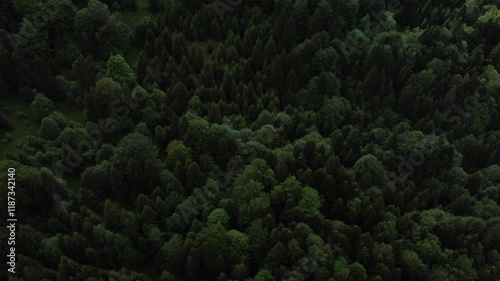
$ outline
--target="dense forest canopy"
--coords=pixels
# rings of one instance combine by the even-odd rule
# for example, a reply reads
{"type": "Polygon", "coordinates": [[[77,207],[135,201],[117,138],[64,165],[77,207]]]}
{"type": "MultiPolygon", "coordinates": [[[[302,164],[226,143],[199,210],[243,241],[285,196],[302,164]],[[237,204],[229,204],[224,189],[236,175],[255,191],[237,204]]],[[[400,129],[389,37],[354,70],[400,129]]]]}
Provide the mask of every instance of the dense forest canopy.
{"type": "MultiPolygon", "coordinates": [[[[15,275],[3,270],[8,281],[115,281],[235,280],[258,281],[291,280],[342,281],[423,280],[500,281],[500,112],[498,105],[500,86],[500,1],[493,0],[418,1],[378,0],[204,0],[9,0],[0,2],[0,183],[14,177],[6,171],[15,167],[17,228],[15,275]]],[[[7,188],[0,193],[3,211],[7,209],[7,188]]],[[[2,253],[8,253],[8,244],[2,242],[2,253]]]]}

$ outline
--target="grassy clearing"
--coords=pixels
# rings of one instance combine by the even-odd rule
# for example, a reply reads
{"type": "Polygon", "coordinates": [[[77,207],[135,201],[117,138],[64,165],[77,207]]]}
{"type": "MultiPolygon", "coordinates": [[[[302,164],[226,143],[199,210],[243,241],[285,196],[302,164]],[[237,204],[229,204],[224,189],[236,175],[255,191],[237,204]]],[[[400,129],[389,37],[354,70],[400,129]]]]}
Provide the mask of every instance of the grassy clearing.
{"type": "Polygon", "coordinates": [[[128,65],[133,69],[135,69],[135,67],[138,61],[139,57],[140,51],[138,48],[134,47],[135,48],[132,48],[130,52],[126,55],[125,59],[128,65]]]}
{"type": "Polygon", "coordinates": [[[136,26],[140,24],[142,20],[152,16],[152,14],[148,11],[121,11],[120,13],[122,17],[124,23],[128,25],[132,30],[134,30],[136,26]]]}
{"type": "Polygon", "coordinates": [[[5,159],[7,152],[19,153],[24,151],[23,146],[26,142],[28,136],[35,135],[39,125],[37,124],[29,118],[30,114],[30,109],[29,104],[27,104],[20,99],[11,99],[7,100],[2,100],[0,103],[1,104],[0,109],[2,113],[12,124],[14,128],[11,132],[0,132],[0,141],[2,144],[0,148],[0,156],[5,159]]]}
{"type": "MultiPolygon", "coordinates": [[[[20,153],[25,152],[24,146],[27,142],[27,136],[36,135],[40,125],[39,122],[32,119],[31,114],[30,104],[20,99],[12,98],[8,99],[0,100],[0,111],[12,124],[14,128],[12,131],[8,132],[0,131],[0,157],[5,158],[7,153],[7,152],[16,153],[20,153]]],[[[61,112],[70,120],[81,123],[85,120],[81,109],[71,105],[69,105],[62,101],[54,102],[57,111],[61,112]]]]}
{"type": "MultiPolygon", "coordinates": [[[[14,128],[11,132],[6,132],[0,131],[0,158],[5,158],[8,152],[16,154],[26,152],[25,148],[29,136],[36,135],[40,125],[38,122],[30,118],[31,114],[30,104],[20,99],[14,99],[0,100],[0,111],[12,124],[14,128]]],[[[73,105],[69,105],[63,101],[56,101],[55,104],[56,111],[62,112],[69,120],[81,123],[85,122],[85,118],[81,109],[73,105]]],[[[76,193],[78,189],[80,180],[79,178],[68,174],[64,174],[63,178],[66,182],[71,194],[76,193]]]]}
{"type": "MultiPolygon", "coordinates": [[[[120,12],[122,18],[124,23],[126,24],[134,31],[136,26],[140,24],[144,20],[148,18],[154,16],[148,11],[147,2],[143,3],[144,8],[140,5],[138,11],[124,11],[120,12]]],[[[128,53],[125,57],[128,64],[133,68],[134,68],[138,60],[140,51],[137,47],[133,47],[128,53]]]]}

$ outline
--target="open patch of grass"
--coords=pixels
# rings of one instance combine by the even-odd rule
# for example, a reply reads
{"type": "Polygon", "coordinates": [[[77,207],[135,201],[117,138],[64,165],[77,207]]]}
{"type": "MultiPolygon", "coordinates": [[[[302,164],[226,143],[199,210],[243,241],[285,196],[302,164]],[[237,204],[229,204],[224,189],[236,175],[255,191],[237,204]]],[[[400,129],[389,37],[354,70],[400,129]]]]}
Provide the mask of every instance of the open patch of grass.
{"type": "Polygon", "coordinates": [[[139,58],[140,51],[139,49],[134,47],[135,48],[132,48],[130,52],[126,55],[125,59],[128,65],[134,70],[137,63],[139,58]]]}
{"type": "MultiPolygon", "coordinates": [[[[10,121],[13,126],[13,130],[8,132],[0,131],[0,157],[6,157],[7,152],[14,153],[18,153],[25,152],[23,147],[27,144],[27,137],[36,135],[40,126],[39,122],[30,118],[31,112],[30,103],[24,101],[18,98],[0,100],[0,112],[10,121]]],[[[55,105],[55,110],[61,112],[69,119],[81,123],[85,121],[83,114],[80,108],[69,105],[62,101],[58,101],[54,103],[55,105]]]]}
{"type": "MultiPolygon", "coordinates": [[[[153,16],[148,10],[147,1],[139,1],[139,11],[122,11],[120,12],[123,22],[129,26],[132,30],[144,20],[148,18],[153,16]],[[147,5],[143,7],[141,5],[147,5]],[[147,3],[145,4],[141,2],[147,3]]],[[[126,61],[133,69],[139,58],[140,49],[133,47],[126,55],[126,61]]]]}
{"type": "Polygon", "coordinates": [[[128,25],[133,31],[137,25],[138,25],[145,19],[152,16],[152,15],[149,11],[145,10],[146,11],[121,11],[120,13],[122,17],[124,23],[128,25]]]}
{"type": "Polygon", "coordinates": [[[0,104],[2,105],[0,109],[2,113],[10,122],[13,126],[13,130],[9,132],[0,131],[0,137],[2,144],[0,148],[0,154],[2,158],[6,157],[7,152],[16,153],[23,152],[22,146],[26,143],[27,137],[31,135],[35,135],[37,130],[38,130],[39,124],[35,124],[35,122],[29,119],[30,111],[30,106],[20,99],[11,99],[7,100],[2,100],[0,104]]]}

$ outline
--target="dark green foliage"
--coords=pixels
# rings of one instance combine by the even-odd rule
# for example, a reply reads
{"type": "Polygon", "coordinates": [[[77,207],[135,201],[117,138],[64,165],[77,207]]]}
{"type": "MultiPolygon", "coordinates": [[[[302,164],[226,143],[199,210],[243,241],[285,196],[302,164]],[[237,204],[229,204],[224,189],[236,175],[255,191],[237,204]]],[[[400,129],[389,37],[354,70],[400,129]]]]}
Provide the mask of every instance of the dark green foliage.
{"type": "MultiPolygon", "coordinates": [[[[16,213],[19,218],[16,273],[8,280],[146,280],[219,280],[272,281],[276,280],[349,281],[500,280],[500,206],[500,129],[498,104],[500,85],[499,11],[494,1],[383,1],[379,0],[211,1],[59,0],[35,1],[17,0],[0,2],[0,132],[2,161],[0,179],[5,184],[15,176],[16,213]]],[[[4,203],[13,193],[1,192],[0,199],[4,203]]]]}
{"type": "Polygon", "coordinates": [[[47,116],[54,111],[55,108],[53,102],[42,94],[37,94],[31,104],[31,110],[36,121],[37,120],[38,121],[47,116]]]}
{"type": "Polygon", "coordinates": [[[39,132],[40,136],[44,138],[52,140],[58,137],[60,133],[60,129],[56,121],[50,117],[46,117],[42,119],[41,126],[39,132]]]}
{"type": "Polygon", "coordinates": [[[121,21],[117,14],[111,14],[108,6],[96,0],[90,0],[87,7],[80,10],[76,13],[74,25],[75,30],[80,38],[80,44],[86,49],[89,54],[102,58],[111,52],[119,50],[128,51],[131,43],[132,36],[130,28],[121,21]]]}
{"type": "Polygon", "coordinates": [[[383,187],[385,179],[385,171],[383,166],[381,162],[374,156],[369,154],[364,156],[357,160],[353,167],[353,169],[356,175],[356,179],[362,188],[368,188],[375,185],[379,187],[379,188],[383,187]]]}
{"type": "Polygon", "coordinates": [[[160,164],[157,159],[158,151],[156,147],[148,137],[138,133],[131,133],[120,140],[115,150],[111,161],[118,169],[122,176],[125,187],[124,191],[139,192],[146,192],[151,191],[159,180],[160,164]]]}
{"type": "Polygon", "coordinates": [[[106,77],[107,78],[103,78],[96,82],[95,87],[96,88],[92,88],[90,92],[85,94],[85,109],[86,117],[91,120],[98,120],[102,118],[108,118],[112,113],[119,114],[125,114],[129,109],[122,106],[118,107],[120,100],[120,96],[123,92],[122,86],[117,82],[110,78],[106,77]]]}

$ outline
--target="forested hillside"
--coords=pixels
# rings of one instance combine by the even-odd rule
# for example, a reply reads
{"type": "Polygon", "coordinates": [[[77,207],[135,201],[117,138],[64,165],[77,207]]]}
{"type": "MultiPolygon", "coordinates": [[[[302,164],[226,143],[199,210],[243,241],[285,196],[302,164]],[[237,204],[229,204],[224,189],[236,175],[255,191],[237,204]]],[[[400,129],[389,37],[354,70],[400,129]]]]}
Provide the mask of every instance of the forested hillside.
{"type": "MultiPolygon", "coordinates": [[[[149,281],[202,280],[288,281],[417,281],[500,281],[500,111],[498,107],[500,80],[500,0],[417,1],[379,0],[204,0],[9,0],[0,2],[0,182],[4,187],[0,193],[1,211],[6,214],[9,191],[5,185],[14,179],[17,225],[15,274],[2,269],[8,281],[149,281]]],[[[10,244],[2,239],[2,257],[9,253],[10,244]]]]}

